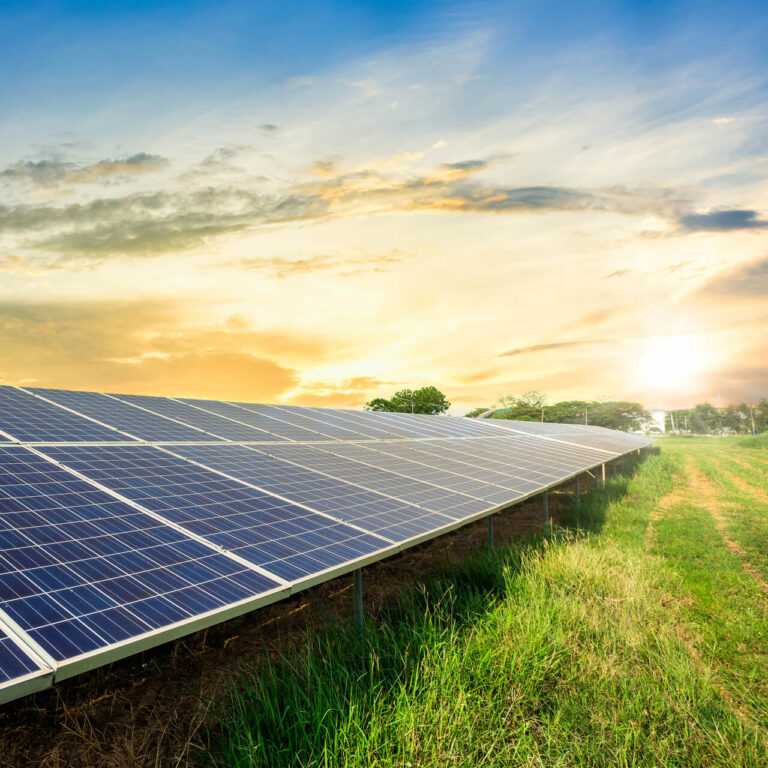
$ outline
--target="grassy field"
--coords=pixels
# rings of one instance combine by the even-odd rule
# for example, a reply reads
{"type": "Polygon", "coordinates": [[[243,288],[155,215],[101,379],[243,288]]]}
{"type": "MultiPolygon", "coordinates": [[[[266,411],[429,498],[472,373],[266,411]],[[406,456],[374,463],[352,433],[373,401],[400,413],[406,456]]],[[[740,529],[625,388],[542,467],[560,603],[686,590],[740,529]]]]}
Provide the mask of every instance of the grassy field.
{"type": "Polygon", "coordinates": [[[435,575],[394,604],[374,612],[362,640],[345,631],[319,633],[279,664],[257,666],[233,682],[232,691],[212,703],[213,720],[198,759],[223,766],[420,766],[768,766],[768,441],[669,438],[660,441],[660,452],[583,496],[581,507],[571,507],[551,538],[512,544],[435,575]]]}

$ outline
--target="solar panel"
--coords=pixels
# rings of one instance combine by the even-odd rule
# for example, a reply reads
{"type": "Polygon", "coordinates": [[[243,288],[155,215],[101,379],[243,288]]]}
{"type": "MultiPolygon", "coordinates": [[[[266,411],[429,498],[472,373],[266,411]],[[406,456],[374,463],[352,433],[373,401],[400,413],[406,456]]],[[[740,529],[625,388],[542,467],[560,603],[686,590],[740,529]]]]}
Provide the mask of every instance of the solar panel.
{"type": "Polygon", "coordinates": [[[40,660],[33,659],[30,650],[25,648],[14,638],[4,622],[0,619],[0,704],[6,703],[19,695],[27,694],[43,689],[49,685],[54,671],[40,660]]]}
{"type": "Polygon", "coordinates": [[[210,547],[94,487],[39,455],[20,447],[0,447],[0,605],[4,614],[16,623],[43,652],[58,663],[125,641],[279,587],[279,583],[219,553],[210,547]]]}
{"type": "Polygon", "coordinates": [[[331,439],[344,440],[358,440],[363,437],[360,433],[319,420],[305,416],[296,409],[289,407],[282,407],[267,405],[258,405],[242,403],[233,403],[238,407],[248,411],[274,420],[276,431],[287,426],[301,429],[313,436],[304,439],[315,440],[331,439]]]}
{"type": "Polygon", "coordinates": [[[453,522],[452,518],[434,513],[429,510],[315,471],[283,461],[251,447],[222,445],[218,446],[186,446],[174,450],[175,454],[190,459],[259,487],[270,493],[302,504],[318,512],[327,513],[396,542],[402,542],[425,532],[453,522]]]}
{"type": "Polygon", "coordinates": [[[353,483],[369,490],[380,491],[401,500],[450,517],[456,520],[468,518],[494,505],[487,500],[444,487],[427,479],[419,479],[401,474],[388,468],[385,461],[374,463],[377,458],[364,451],[355,450],[357,446],[350,444],[336,444],[332,446],[318,445],[314,446],[294,445],[271,446],[264,450],[277,457],[353,483]]]}
{"type": "Polygon", "coordinates": [[[0,387],[0,703],[82,671],[269,603],[487,515],[652,441],[637,436],[584,426],[512,422],[155,397],[0,387]]]}
{"type": "Polygon", "coordinates": [[[312,441],[330,439],[310,430],[295,426],[231,403],[193,399],[182,399],[183,402],[247,425],[263,431],[265,435],[259,439],[269,439],[270,434],[275,441],[312,441]]]}
{"type": "Polygon", "coordinates": [[[273,436],[255,428],[181,401],[163,397],[124,395],[112,395],[120,400],[145,409],[152,412],[178,421],[204,431],[212,439],[221,438],[232,441],[261,441],[273,439],[273,436]]]}
{"type": "Polygon", "coordinates": [[[131,439],[108,428],[58,407],[17,388],[8,386],[0,386],[0,430],[17,441],[28,442],[54,441],[61,442],[92,442],[123,441],[131,439]]]}
{"type": "Polygon", "coordinates": [[[45,448],[48,455],[180,527],[288,581],[293,581],[387,547],[387,540],[334,520],[210,471],[150,446],[111,446],[89,447],[72,446],[45,448]]]}
{"type": "Polygon", "coordinates": [[[515,432],[530,434],[540,438],[547,438],[595,449],[601,450],[608,454],[616,455],[652,444],[653,440],[646,437],[601,427],[571,424],[565,424],[541,422],[525,422],[491,418],[474,420],[494,428],[500,428],[515,432]]]}
{"type": "Polygon", "coordinates": [[[74,391],[30,389],[30,391],[99,421],[114,427],[143,441],[208,441],[217,438],[209,434],[99,393],[74,391]]]}

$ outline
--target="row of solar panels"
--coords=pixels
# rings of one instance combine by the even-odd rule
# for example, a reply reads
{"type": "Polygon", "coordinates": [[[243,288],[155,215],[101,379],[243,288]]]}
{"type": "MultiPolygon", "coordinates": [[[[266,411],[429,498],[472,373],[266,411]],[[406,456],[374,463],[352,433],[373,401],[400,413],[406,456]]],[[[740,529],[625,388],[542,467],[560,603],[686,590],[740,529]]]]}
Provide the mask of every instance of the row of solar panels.
{"type": "Polygon", "coordinates": [[[428,416],[292,406],[278,406],[244,403],[146,396],[114,395],[88,392],[0,386],[0,438],[26,443],[91,442],[302,442],[418,439],[437,437],[480,437],[492,434],[489,429],[498,428],[556,438],[585,446],[617,451],[632,443],[631,436],[612,430],[578,425],[481,419],[436,418],[428,416]]]}
{"type": "Polygon", "coordinates": [[[494,426],[465,420],[310,409],[275,409],[288,417],[265,416],[268,407],[206,402],[205,419],[228,407],[280,422],[272,437],[236,444],[223,435],[173,443],[176,426],[199,429],[199,424],[181,423],[159,413],[163,409],[196,407],[173,399],[146,398],[158,413],[95,393],[26,392],[1,388],[0,427],[15,444],[0,445],[0,703],[47,686],[51,683],[264,605],[482,517],[648,442],[630,435],[610,434],[622,447],[607,449],[574,444],[572,437],[525,433],[544,424],[511,432],[494,426]],[[107,434],[126,428],[118,440],[98,440],[95,413],[107,434]],[[312,441],[286,430],[308,429],[300,420],[318,423],[312,441]],[[151,430],[161,444],[141,443],[132,438],[148,439],[151,430]]]}

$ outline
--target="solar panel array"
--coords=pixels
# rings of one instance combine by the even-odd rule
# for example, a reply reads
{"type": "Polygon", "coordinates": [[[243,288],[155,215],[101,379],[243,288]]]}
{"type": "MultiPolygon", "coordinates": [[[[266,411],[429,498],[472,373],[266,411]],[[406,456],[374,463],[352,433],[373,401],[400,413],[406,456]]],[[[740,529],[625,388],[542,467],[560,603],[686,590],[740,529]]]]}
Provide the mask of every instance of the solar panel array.
{"type": "Polygon", "coordinates": [[[43,688],[59,680],[265,605],[488,515],[651,442],[645,438],[593,427],[447,418],[402,414],[22,388],[0,386],[0,703],[43,688]]]}

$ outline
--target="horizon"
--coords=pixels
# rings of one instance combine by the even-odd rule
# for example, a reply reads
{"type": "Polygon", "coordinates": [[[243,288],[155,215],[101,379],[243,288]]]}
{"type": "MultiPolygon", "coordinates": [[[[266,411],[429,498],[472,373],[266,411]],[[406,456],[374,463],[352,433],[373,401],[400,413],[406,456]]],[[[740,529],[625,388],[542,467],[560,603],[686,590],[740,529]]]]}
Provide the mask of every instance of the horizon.
{"type": "Polygon", "coordinates": [[[752,404],[768,393],[768,9],[756,2],[586,5],[537,8],[499,3],[300,3],[287,15],[277,4],[131,3],[9,3],[4,8],[6,76],[1,79],[0,234],[0,384],[353,408],[397,390],[434,384],[451,400],[453,416],[496,402],[499,395],[541,390],[553,401],[601,398],[639,402],[648,410],[691,408],[697,403],[752,404]]]}

